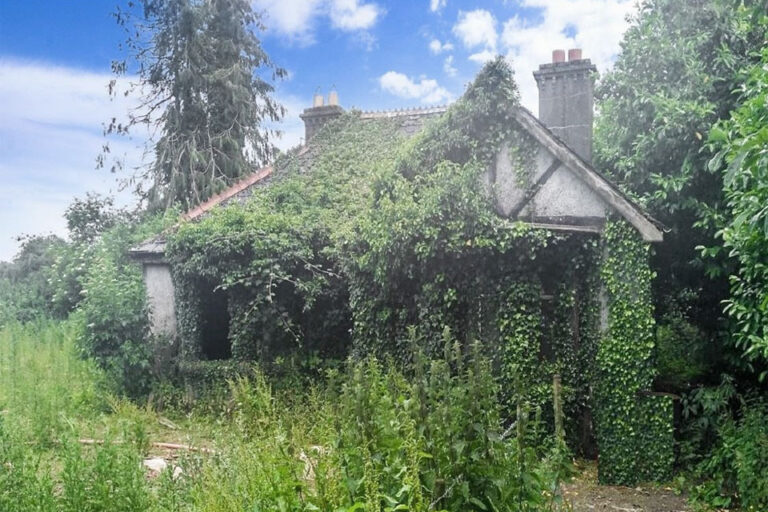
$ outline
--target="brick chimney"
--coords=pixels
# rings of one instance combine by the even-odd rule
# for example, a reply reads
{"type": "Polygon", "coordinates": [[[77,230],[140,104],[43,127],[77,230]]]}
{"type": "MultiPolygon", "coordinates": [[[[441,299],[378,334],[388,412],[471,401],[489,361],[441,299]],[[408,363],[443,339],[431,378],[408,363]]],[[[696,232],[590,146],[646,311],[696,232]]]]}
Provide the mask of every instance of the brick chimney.
{"type": "Polygon", "coordinates": [[[592,152],[593,107],[594,99],[594,82],[593,73],[597,70],[589,59],[583,59],[581,49],[572,49],[568,51],[568,61],[565,60],[565,50],[553,50],[551,63],[540,65],[538,70],[533,73],[539,89],[539,119],[554,133],[587,162],[591,162],[592,152]]]}
{"type": "Polygon", "coordinates": [[[305,143],[309,141],[325,124],[334,119],[340,117],[344,110],[338,104],[338,95],[335,90],[330,93],[328,104],[325,105],[323,96],[317,92],[313,98],[313,106],[304,110],[300,117],[304,121],[305,127],[305,143]]]}

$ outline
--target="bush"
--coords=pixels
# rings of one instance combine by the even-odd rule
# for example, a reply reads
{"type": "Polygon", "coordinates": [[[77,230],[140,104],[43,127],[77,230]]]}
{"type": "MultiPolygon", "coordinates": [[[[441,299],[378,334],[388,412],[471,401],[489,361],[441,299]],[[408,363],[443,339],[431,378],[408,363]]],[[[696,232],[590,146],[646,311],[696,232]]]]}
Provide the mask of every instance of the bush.
{"type": "Polygon", "coordinates": [[[724,418],[717,430],[718,439],[710,454],[696,467],[696,474],[705,481],[693,488],[692,493],[694,500],[719,508],[729,507],[739,505],[743,510],[753,512],[768,510],[768,403],[763,399],[749,399],[742,404],[743,415],[740,419],[724,418]]]}
{"type": "Polygon", "coordinates": [[[42,236],[32,236],[24,235],[17,238],[22,247],[11,263],[0,262],[0,325],[16,320],[22,322],[28,322],[40,318],[50,317],[49,306],[53,290],[48,280],[49,270],[54,260],[57,249],[65,245],[64,241],[54,235],[42,236]]]}
{"type": "Polygon", "coordinates": [[[84,298],[79,315],[84,324],[83,334],[80,338],[79,345],[83,355],[92,358],[107,371],[116,391],[123,391],[132,396],[137,396],[148,390],[151,351],[148,340],[148,321],[142,277],[138,269],[121,268],[105,254],[96,257],[85,283],[84,298]]]}
{"type": "Polygon", "coordinates": [[[138,396],[148,391],[150,386],[151,348],[145,291],[140,265],[129,260],[127,254],[129,248],[159,230],[162,224],[162,218],[156,218],[140,223],[120,223],[104,234],[95,246],[91,247],[87,269],[81,280],[83,297],[76,315],[83,323],[83,333],[78,342],[83,356],[92,358],[109,373],[116,391],[133,396],[138,396]]]}
{"type": "Polygon", "coordinates": [[[673,312],[664,316],[656,330],[656,354],[658,375],[655,380],[655,384],[662,389],[673,391],[681,391],[693,383],[699,382],[706,377],[712,367],[712,363],[717,357],[717,348],[715,340],[707,338],[704,332],[686,318],[682,313],[673,312]]]}

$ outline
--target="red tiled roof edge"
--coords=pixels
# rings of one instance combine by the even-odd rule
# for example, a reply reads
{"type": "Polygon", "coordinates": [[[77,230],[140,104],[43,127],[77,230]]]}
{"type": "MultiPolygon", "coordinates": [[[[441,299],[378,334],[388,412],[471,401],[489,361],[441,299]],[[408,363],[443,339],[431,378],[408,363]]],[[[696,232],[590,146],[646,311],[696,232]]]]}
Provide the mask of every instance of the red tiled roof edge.
{"type": "Polygon", "coordinates": [[[181,218],[188,221],[195,219],[207,212],[222,202],[234,196],[249,187],[271,175],[273,171],[273,167],[269,165],[250,175],[233,185],[229,188],[213,196],[193,209],[185,213],[181,218]]]}
{"type": "MultiPolygon", "coordinates": [[[[229,188],[213,196],[193,209],[183,214],[181,218],[187,221],[196,219],[222,202],[234,196],[240,192],[266,178],[273,173],[273,165],[267,165],[259,170],[233,185],[229,188]]],[[[309,146],[304,144],[295,156],[301,156],[309,151],[309,146]]]]}

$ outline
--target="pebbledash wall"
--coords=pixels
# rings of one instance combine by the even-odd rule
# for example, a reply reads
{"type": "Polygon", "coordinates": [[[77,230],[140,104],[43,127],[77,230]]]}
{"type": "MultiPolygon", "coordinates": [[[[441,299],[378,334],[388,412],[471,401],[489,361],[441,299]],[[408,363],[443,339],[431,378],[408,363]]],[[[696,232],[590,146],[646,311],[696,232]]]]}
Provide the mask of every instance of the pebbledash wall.
{"type": "Polygon", "coordinates": [[[175,308],[174,287],[170,266],[164,262],[148,262],[143,264],[143,275],[146,288],[150,318],[150,328],[153,335],[164,336],[172,338],[176,336],[177,332],[176,307],[175,308]]]}

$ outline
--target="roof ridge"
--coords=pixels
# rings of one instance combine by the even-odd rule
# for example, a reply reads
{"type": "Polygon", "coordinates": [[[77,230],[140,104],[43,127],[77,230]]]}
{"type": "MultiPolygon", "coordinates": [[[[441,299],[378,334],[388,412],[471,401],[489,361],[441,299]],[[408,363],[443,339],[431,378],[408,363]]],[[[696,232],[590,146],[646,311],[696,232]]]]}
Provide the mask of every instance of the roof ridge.
{"type": "Polygon", "coordinates": [[[425,115],[442,113],[448,110],[449,105],[445,104],[443,105],[421,107],[404,107],[386,110],[375,110],[361,111],[360,116],[363,119],[368,119],[388,117],[395,117],[411,115],[425,115]]]}

